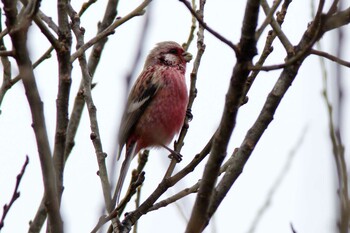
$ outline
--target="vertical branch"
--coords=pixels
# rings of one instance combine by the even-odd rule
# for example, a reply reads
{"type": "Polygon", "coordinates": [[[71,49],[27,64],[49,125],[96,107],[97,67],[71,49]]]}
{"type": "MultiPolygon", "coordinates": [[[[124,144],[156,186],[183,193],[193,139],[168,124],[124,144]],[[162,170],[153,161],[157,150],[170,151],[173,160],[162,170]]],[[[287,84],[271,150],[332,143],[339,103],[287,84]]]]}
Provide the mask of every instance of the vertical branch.
{"type": "MultiPolygon", "coordinates": [[[[194,60],[193,67],[190,77],[191,79],[189,91],[189,98],[187,108],[187,113],[185,118],[184,123],[177,140],[174,143],[174,147],[175,151],[180,152],[184,144],[184,139],[187,134],[189,126],[189,122],[191,121],[193,117],[191,113],[194,101],[197,96],[197,87],[196,89],[197,76],[201,61],[203,55],[205,50],[204,37],[204,27],[200,24],[197,34],[198,38],[197,39],[197,52],[196,56],[194,60]]],[[[186,50],[188,49],[193,38],[193,34],[196,26],[196,19],[192,14],[192,24],[189,36],[187,41],[184,45],[184,49],[186,50]]],[[[164,177],[169,178],[172,174],[174,170],[177,163],[176,159],[173,158],[170,164],[164,177]]],[[[203,16],[204,4],[201,4],[202,7],[197,11],[197,15],[203,20],[203,16]]],[[[195,1],[192,1],[192,6],[194,12],[196,7],[195,5],[195,1]]]]}
{"type": "Polygon", "coordinates": [[[70,61],[70,56],[72,39],[69,22],[68,21],[67,8],[68,0],[58,0],[57,4],[58,16],[58,32],[60,48],[57,52],[58,65],[59,77],[59,82],[57,98],[56,103],[56,127],[54,149],[53,158],[56,174],[57,179],[57,183],[58,197],[60,202],[63,190],[63,181],[64,159],[64,155],[66,138],[66,134],[68,123],[68,112],[69,98],[71,83],[71,75],[72,65],[70,61]]]}
{"type": "MultiPolygon", "coordinates": [[[[273,30],[270,30],[268,34],[266,39],[264,48],[260,57],[255,66],[260,67],[263,65],[269,55],[272,53],[273,49],[272,44],[275,39],[278,33],[273,30]]],[[[283,4],[282,3],[281,11],[277,13],[277,23],[281,26],[282,26],[288,7],[291,2],[291,0],[285,0],[283,4]]],[[[247,79],[247,80],[245,88],[245,96],[248,93],[255,79],[260,72],[260,70],[253,70],[247,79]]],[[[259,35],[257,30],[256,37],[257,39],[259,35]]],[[[272,8],[270,12],[273,10],[272,8]]],[[[277,4],[277,0],[276,3],[274,4],[277,4]]]]}
{"type": "Polygon", "coordinates": [[[224,111],[219,127],[214,137],[210,156],[204,171],[196,200],[192,212],[191,217],[187,226],[186,233],[202,232],[207,225],[211,216],[210,216],[208,211],[216,181],[220,171],[220,167],[226,155],[227,146],[236,122],[237,113],[244,95],[244,86],[249,73],[248,65],[252,63],[252,59],[256,54],[256,47],[255,32],[257,25],[260,2],[259,0],[249,0],[247,3],[243,22],[242,33],[239,47],[240,51],[237,57],[237,63],[234,68],[231,78],[229,89],[226,95],[224,111]]]}
{"type": "MultiPolygon", "coordinates": [[[[342,142],[340,128],[340,113],[341,103],[339,89],[335,92],[337,96],[335,102],[338,106],[334,108],[331,103],[327,86],[328,75],[325,67],[326,65],[323,57],[320,57],[320,65],[322,70],[323,84],[323,90],[322,92],[325,103],[327,110],[328,116],[328,120],[329,134],[332,146],[332,151],[336,166],[337,175],[338,181],[338,190],[337,192],[339,200],[339,207],[338,209],[339,219],[337,223],[338,231],[340,233],[347,233],[350,219],[350,207],[348,187],[348,179],[347,168],[345,159],[345,155],[344,146],[342,142]]],[[[337,64],[338,70],[340,65],[337,64]]],[[[341,40],[339,46],[341,47],[341,40]]],[[[336,73],[340,76],[339,72],[336,73]]],[[[320,45],[318,44],[318,45],[320,49],[320,45]]],[[[337,79],[341,77],[336,77],[337,79]]]]}
{"type": "MultiPolygon", "coordinates": [[[[85,102],[86,102],[89,114],[91,131],[90,137],[92,141],[94,146],[99,168],[98,174],[100,178],[106,207],[107,211],[110,212],[114,209],[111,204],[111,190],[105,161],[106,155],[103,151],[99,130],[96,111],[96,108],[93,102],[91,91],[91,85],[92,78],[88,70],[88,66],[84,52],[79,58],[79,62],[83,79],[83,93],[85,102]]],[[[84,44],[84,35],[85,29],[80,27],[80,19],[77,13],[71,8],[70,9],[72,21],[72,28],[77,40],[77,49],[84,44]]]]}
{"type": "Polygon", "coordinates": [[[316,41],[322,34],[322,26],[320,18],[324,3],[325,2],[321,0],[319,6],[317,13],[314,20],[305,33],[296,48],[297,48],[296,54],[300,53],[297,62],[284,68],[280,76],[269,95],[257,119],[253,125],[248,131],[238,151],[232,155],[230,159],[232,159],[223,177],[217,186],[211,203],[209,209],[209,215],[212,216],[234,183],[242,172],[243,168],[261,137],[271,122],[277,109],[285,94],[294,80],[300,67],[307,55],[307,51],[313,46],[316,41]]]}
{"type": "MultiPolygon", "coordinates": [[[[3,79],[2,84],[0,88],[0,107],[3,100],[4,96],[6,92],[11,86],[11,64],[9,58],[6,56],[1,56],[1,62],[3,66],[3,79]]],[[[2,36],[0,39],[0,51],[4,50],[5,52],[6,50],[6,49],[3,38],[2,36]]],[[[1,22],[2,22],[1,18],[2,14],[1,8],[0,10],[0,22],[1,22]]],[[[2,27],[1,23],[0,24],[0,31],[2,31],[2,27]]],[[[1,111],[0,109],[0,113],[1,115],[1,111]]]]}
{"type": "Polygon", "coordinates": [[[45,201],[51,225],[52,223],[51,233],[59,233],[63,232],[63,225],[60,214],[57,195],[56,180],[54,169],[45,122],[45,118],[43,108],[43,103],[40,97],[34,75],[32,65],[26,45],[28,29],[33,17],[39,6],[39,1],[34,1],[29,4],[23,14],[19,17],[17,14],[16,5],[16,1],[10,0],[3,0],[6,18],[6,24],[9,29],[12,44],[16,54],[15,55],[16,62],[19,70],[19,74],[22,78],[23,84],[32,115],[33,125],[32,123],[36,139],[41,166],[45,192],[46,201],[45,201]]]}
{"type": "MultiPolygon", "coordinates": [[[[82,112],[84,108],[85,101],[83,95],[83,81],[82,79],[79,90],[76,96],[67,130],[67,135],[65,155],[65,159],[66,161],[74,146],[74,140],[80,121],[82,112]]],[[[101,32],[109,26],[110,26],[116,17],[119,0],[109,0],[107,4],[104,16],[102,22],[98,24],[98,30],[97,35],[101,32]]],[[[104,48],[105,43],[107,42],[107,38],[100,41],[94,45],[88,61],[88,71],[92,78],[93,78],[96,69],[99,63],[102,52],[104,48]]]]}

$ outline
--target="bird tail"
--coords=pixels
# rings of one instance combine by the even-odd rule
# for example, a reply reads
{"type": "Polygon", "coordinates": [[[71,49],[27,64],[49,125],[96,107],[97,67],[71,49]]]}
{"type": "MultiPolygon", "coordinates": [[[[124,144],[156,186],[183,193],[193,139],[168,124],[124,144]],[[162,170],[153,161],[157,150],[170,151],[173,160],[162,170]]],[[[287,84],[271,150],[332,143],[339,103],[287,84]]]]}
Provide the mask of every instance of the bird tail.
{"type": "Polygon", "coordinates": [[[113,203],[115,203],[117,207],[119,200],[124,182],[128,171],[132,160],[134,156],[136,148],[137,142],[133,143],[126,149],[126,153],[125,158],[122,164],[119,175],[117,184],[113,198],[113,203]]]}

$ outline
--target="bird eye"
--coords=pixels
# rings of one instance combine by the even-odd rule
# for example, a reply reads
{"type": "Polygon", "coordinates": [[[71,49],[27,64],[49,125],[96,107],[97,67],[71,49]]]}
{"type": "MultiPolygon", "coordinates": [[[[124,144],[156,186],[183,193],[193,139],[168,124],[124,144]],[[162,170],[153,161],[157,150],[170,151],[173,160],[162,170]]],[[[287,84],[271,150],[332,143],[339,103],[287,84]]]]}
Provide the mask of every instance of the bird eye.
{"type": "Polygon", "coordinates": [[[170,48],[169,53],[173,54],[177,54],[177,50],[175,49],[171,49],[170,48]]]}

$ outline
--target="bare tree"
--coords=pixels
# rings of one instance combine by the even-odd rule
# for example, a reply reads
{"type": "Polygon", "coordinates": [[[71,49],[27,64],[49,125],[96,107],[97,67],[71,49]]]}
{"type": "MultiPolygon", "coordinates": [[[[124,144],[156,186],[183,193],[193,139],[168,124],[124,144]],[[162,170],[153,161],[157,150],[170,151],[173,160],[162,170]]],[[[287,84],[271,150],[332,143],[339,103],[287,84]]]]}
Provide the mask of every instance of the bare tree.
{"type": "MultiPolygon", "coordinates": [[[[121,25],[127,25],[135,19],[142,20],[144,26],[139,38],[135,59],[130,72],[125,78],[126,90],[128,90],[137,67],[148,31],[149,17],[152,17],[154,4],[151,0],[145,0],[123,17],[118,17],[119,0],[106,1],[104,16],[97,24],[98,28],[96,35],[87,39],[81,21],[85,12],[94,10],[95,1],[88,0],[78,10],[71,1],[57,0],[57,20],[40,9],[41,0],[2,0],[5,26],[0,33],[0,52],[3,74],[0,96],[0,105],[13,86],[22,83],[31,113],[33,128],[41,167],[44,189],[41,203],[28,228],[28,232],[42,232],[46,219],[47,232],[58,233],[64,231],[61,201],[64,194],[64,171],[67,160],[71,155],[85,105],[90,121],[90,138],[95,151],[104,204],[102,214],[92,232],[102,231],[104,225],[110,226],[106,232],[130,232],[132,228],[137,231],[136,224],[144,215],[178,201],[192,193],[197,196],[191,207],[191,213],[185,232],[192,233],[204,231],[239,176],[261,138],[271,123],[279,106],[296,78],[306,59],[314,55],[320,58],[324,81],[323,95],[329,114],[329,134],[331,140],[338,181],[338,232],[348,232],[350,212],[348,186],[348,169],[342,137],[344,133],[344,106],[341,67],[350,67],[350,62],[342,58],[341,52],[345,42],[341,38],[342,27],[350,23],[350,7],[337,0],[330,1],[327,7],[324,0],[317,1],[316,8],[312,15],[312,19],[300,40],[296,43],[291,42],[284,30],[283,25],[285,17],[298,17],[288,15],[288,9],[294,5],[291,0],[274,0],[271,6],[266,0],[247,0],[241,26],[241,32],[239,41],[233,41],[222,34],[206,21],[206,0],[193,1],[179,0],[178,7],[185,7],[192,20],[186,26],[189,31],[188,39],[182,44],[185,50],[196,45],[190,79],[188,111],[181,131],[174,144],[174,150],[180,154],[184,143],[192,144],[185,139],[191,125],[192,116],[191,111],[197,97],[197,79],[200,74],[202,58],[208,46],[205,35],[213,36],[235,54],[236,60],[232,63],[233,67],[220,121],[216,130],[188,164],[178,171],[175,170],[178,160],[172,159],[163,178],[153,192],[144,199],[140,199],[140,191],[145,180],[144,168],[148,157],[148,149],[139,154],[138,166],[132,173],[131,181],[125,196],[117,206],[113,201],[111,193],[115,192],[114,176],[109,173],[106,159],[107,155],[103,147],[95,103],[92,94],[95,85],[93,79],[109,37],[112,37],[121,25]],[[240,145],[235,150],[228,146],[237,122],[237,115],[241,107],[250,104],[248,96],[256,78],[263,72],[277,70],[279,75],[254,122],[249,129],[240,145]],[[38,66],[44,66],[51,55],[57,58],[58,80],[55,131],[54,136],[48,133],[42,99],[38,89],[38,82],[35,71],[38,66]],[[28,45],[29,29],[34,23],[51,46],[35,62],[30,54],[31,49],[28,45]],[[188,176],[200,166],[204,167],[204,171],[199,181],[169,197],[162,200],[163,195],[172,187],[188,176]],[[335,109],[329,96],[325,60],[331,60],[337,64],[337,84],[332,92],[336,94],[335,109]],[[323,51],[319,44],[325,35],[334,30],[339,31],[338,51],[336,55],[323,51]],[[278,64],[265,65],[266,60],[276,54],[272,46],[277,41],[282,44],[287,57],[278,64]],[[79,90],[75,93],[71,93],[73,65],[79,66],[81,78],[79,90]],[[135,195],[138,203],[134,209],[123,216],[123,212],[135,195]],[[68,105],[75,95],[73,107],[68,105]],[[52,147],[49,142],[51,137],[55,139],[52,147]],[[13,70],[18,70],[18,76],[13,75],[13,70]],[[258,43],[264,45],[258,50],[258,43]]],[[[279,185],[291,161],[289,161],[269,193],[267,200],[253,222],[250,233],[254,231],[259,220],[279,185]]],[[[26,167],[26,162],[17,180],[15,190],[9,204],[4,206],[0,227],[6,228],[6,215],[19,196],[19,183],[26,167]]],[[[291,232],[299,231],[292,225],[291,232]]],[[[303,142],[302,138],[296,148],[303,142]]],[[[116,174],[113,166],[111,170],[116,174]]]]}

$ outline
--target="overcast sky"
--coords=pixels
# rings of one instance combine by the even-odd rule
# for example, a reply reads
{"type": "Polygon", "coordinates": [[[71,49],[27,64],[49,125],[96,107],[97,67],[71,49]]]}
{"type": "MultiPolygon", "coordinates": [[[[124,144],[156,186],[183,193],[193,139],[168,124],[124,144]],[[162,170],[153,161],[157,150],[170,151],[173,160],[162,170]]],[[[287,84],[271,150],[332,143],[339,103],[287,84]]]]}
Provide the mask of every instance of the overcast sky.
{"type": "MultiPolygon", "coordinates": [[[[281,172],[292,150],[297,150],[282,184],[273,197],[269,208],[254,232],[291,232],[290,227],[291,222],[298,232],[313,232],[324,233],[335,232],[336,188],[336,175],[328,132],[328,118],[325,104],[321,94],[322,82],[319,59],[313,55],[305,60],[296,79],[280,105],[273,120],[255,149],[243,172],[216,213],[212,222],[205,231],[221,233],[229,232],[244,233],[248,231],[256,214],[266,199],[267,193],[281,172]],[[304,139],[301,144],[296,145],[304,133],[304,139]]],[[[0,206],[6,203],[11,199],[16,177],[27,155],[30,161],[20,186],[21,196],[14,204],[5,222],[3,233],[27,232],[29,220],[33,219],[42,197],[43,189],[40,166],[32,128],[30,112],[22,84],[18,82],[6,95],[1,107],[0,124],[0,206]]],[[[132,66],[144,18],[136,18],[117,29],[115,34],[110,36],[94,78],[97,85],[93,92],[104,151],[112,158],[116,143],[115,137],[125,98],[124,78],[132,66]]],[[[220,121],[225,95],[235,59],[233,51],[206,32],[205,37],[206,48],[198,75],[198,94],[192,110],[193,116],[182,153],[184,157],[178,168],[184,167],[204,146],[214,132],[220,121]]],[[[90,126],[87,111],[84,111],[75,146],[66,166],[62,204],[62,213],[66,232],[90,232],[98,220],[103,202],[100,181],[96,173],[98,169],[94,149],[90,140],[90,126]]],[[[171,40],[183,43],[187,38],[191,24],[191,15],[179,1],[165,1],[155,0],[153,4],[150,27],[146,36],[142,58],[135,75],[140,72],[145,57],[157,42],[171,40]]],[[[243,138],[257,117],[280,72],[280,70],[260,73],[249,94],[249,102],[240,109],[236,127],[230,142],[228,154],[241,144],[243,138]]],[[[239,40],[245,1],[208,0],[205,9],[205,22],[236,44],[239,40]]],[[[178,233],[184,231],[195,198],[194,194],[177,204],[143,216],[139,223],[139,232],[154,232],[155,225],[158,232],[178,233]]],[[[51,146],[54,142],[57,81],[56,55],[34,70],[45,109],[47,127],[51,146]]],[[[295,1],[291,3],[283,28],[292,43],[297,44],[311,19],[310,1],[295,1]]],[[[143,200],[149,195],[163,176],[169,162],[166,150],[152,151],[146,169],[146,179],[142,193],[143,200]]],[[[105,1],[97,1],[82,18],[82,25],[86,30],[85,41],[95,35],[97,21],[102,18],[105,1]]],[[[28,44],[34,62],[50,45],[36,27],[32,25],[28,44]]],[[[169,195],[193,184],[202,176],[203,166],[200,166],[188,177],[165,195],[169,195]]],[[[267,60],[268,64],[282,63],[286,54],[276,38],[274,54],[267,60]]],[[[322,40],[323,51],[335,54],[337,45],[334,41],[335,33],[328,33],[322,40]]],[[[343,141],[347,149],[350,145],[349,107],[344,110],[343,141]]],[[[126,15],[142,1],[120,1],[118,12],[120,16],[126,15]]],[[[71,106],[81,78],[79,65],[74,63],[71,106]]],[[[51,1],[42,1],[42,11],[56,19],[56,12],[51,1]]],[[[350,90],[349,70],[344,68],[344,90],[350,90]]],[[[334,79],[334,63],[326,61],[329,79],[334,79]]],[[[349,45],[345,44],[343,58],[349,61],[349,45]]],[[[195,40],[189,50],[193,54],[197,53],[195,40]]],[[[349,106],[349,94],[344,92],[345,106],[349,106]]],[[[74,6],[77,11],[83,1],[73,1],[74,6]]],[[[187,68],[188,85],[192,63],[187,68]]],[[[258,47],[261,53],[264,40],[260,40],[258,47]]],[[[349,39],[349,32],[344,35],[345,42],[349,39]]],[[[344,1],[346,6],[350,1],[344,1]]]]}

